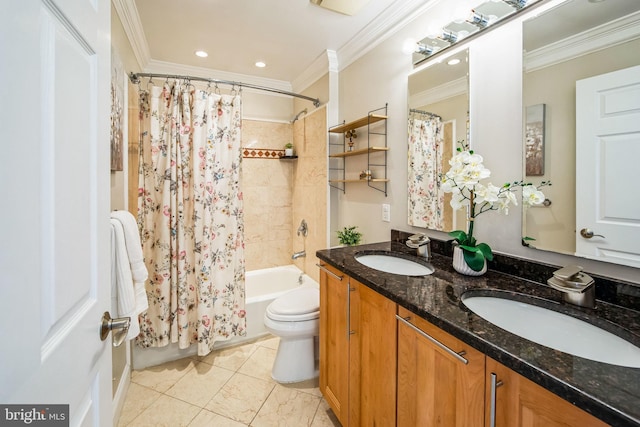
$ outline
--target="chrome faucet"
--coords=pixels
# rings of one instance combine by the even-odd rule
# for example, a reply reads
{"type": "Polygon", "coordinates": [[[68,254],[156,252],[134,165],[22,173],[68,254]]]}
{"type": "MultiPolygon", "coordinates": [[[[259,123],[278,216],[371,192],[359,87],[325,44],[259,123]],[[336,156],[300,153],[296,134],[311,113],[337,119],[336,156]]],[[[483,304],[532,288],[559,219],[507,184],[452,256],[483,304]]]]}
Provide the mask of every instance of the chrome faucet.
{"type": "Polygon", "coordinates": [[[430,241],[429,237],[421,233],[410,236],[406,243],[407,246],[411,248],[415,248],[417,256],[423,257],[430,261],[431,255],[430,241]]]}
{"type": "Polygon", "coordinates": [[[302,219],[302,220],[297,230],[297,234],[299,237],[302,233],[303,237],[307,237],[308,233],[308,225],[305,219],[302,219]]]}
{"type": "Polygon", "coordinates": [[[589,275],[582,273],[582,266],[570,265],[562,268],[554,272],[552,277],[547,280],[548,285],[562,292],[564,301],[582,307],[591,308],[595,308],[595,281],[589,275]]]}
{"type": "Polygon", "coordinates": [[[303,251],[296,252],[292,255],[292,259],[294,260],[302,257],[306,257],[306,253],[305,250],[301,250],[303,251]]]}

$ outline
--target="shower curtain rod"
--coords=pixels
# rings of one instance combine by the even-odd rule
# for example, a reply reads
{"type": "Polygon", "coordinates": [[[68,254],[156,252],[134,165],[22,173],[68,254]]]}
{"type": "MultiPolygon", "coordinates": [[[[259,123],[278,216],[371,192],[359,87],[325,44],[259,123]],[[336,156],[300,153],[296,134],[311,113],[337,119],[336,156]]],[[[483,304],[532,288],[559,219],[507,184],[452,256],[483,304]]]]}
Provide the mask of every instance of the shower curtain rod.
{"type": "Polygon", "coordinates": [[[410,109],[409,112],[412,113],[422,114],[432,117],[442,118],[438,115],[433,113],[421,110],[415,109],[410,109]]]}
{"type": "Polygon", "coordinates": [[[240,82],[214,79],[191,76],[153,73],[138,73],[130,72],[129,77],[132,83],[136,84],[140,82],[140,77],[148,77],[152,78],[154,77],[170,79],[175,79],[193,81],[201,81],[216,84],[222,84],[234,86],[243,87],[282,94],[307,100],[312,102],[315,107],[319,107],[320,103],[319,99],[295,93],[273,88],[240,82]]]}

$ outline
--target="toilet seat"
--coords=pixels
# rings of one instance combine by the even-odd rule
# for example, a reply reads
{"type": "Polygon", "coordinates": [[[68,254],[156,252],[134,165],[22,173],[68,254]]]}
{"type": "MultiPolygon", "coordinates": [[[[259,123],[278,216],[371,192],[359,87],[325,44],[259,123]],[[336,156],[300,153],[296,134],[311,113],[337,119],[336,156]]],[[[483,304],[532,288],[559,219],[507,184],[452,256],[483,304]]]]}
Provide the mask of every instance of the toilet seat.
{"type": "Polygon", "coordinates": [[[266,315],[273,320],[287,322],[295,322],[316,319],[319,317],[319,289],[311,287],[303,287],[290,291],[273,301],[266,309],[266,315]]]}

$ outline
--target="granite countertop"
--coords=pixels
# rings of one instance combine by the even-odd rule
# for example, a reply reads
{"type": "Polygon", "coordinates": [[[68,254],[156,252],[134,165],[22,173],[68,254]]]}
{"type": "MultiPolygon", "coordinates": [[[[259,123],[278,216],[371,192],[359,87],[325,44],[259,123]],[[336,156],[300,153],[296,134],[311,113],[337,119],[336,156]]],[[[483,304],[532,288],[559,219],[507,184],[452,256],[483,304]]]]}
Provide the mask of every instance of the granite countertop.
{"type": "Polygon", "coordinates": [[[386,242],[365,245],[318,250],[316,254],[319,259],[338,269],[506,366],[613,426],[640,426],[640,368],[630,368],[597,362],[574,356],[532,342],[501,329],[471,312],[462,304],[460,297],[465,291],[485,292],[489,290],[508,293],[510,298],[518,298],[520,293],[541,298],[538,304],[579,317],[606,329],[620,333],[628,340],[640,347],[640,311],[598,300],[595,309],[580,308],[563,302],[561,293],[543,284],[491,270],[481,277],[463,276],[453,270],[451,258],[435,253],[430,262],[436,271],[429,276],[411,277],[385,273],[367,267],[356,261],[354,255],[360,252],[378,253],[393,252],[407,258],[423,261],[414,255],[416,251],[399,242],[386,242]],[[623,326],[622,332],[616,326],[623,326]]]}

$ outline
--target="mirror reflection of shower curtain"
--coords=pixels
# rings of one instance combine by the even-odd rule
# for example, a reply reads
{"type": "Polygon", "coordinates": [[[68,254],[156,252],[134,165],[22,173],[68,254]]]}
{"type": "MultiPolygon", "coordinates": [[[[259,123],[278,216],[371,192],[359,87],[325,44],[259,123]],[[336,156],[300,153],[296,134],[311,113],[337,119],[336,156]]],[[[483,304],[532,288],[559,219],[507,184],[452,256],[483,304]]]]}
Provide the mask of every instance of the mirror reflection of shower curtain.
{"type": "Polygon", "coordinates": [[[440,175],[443,171],[443,126],[441,118],[435,115],[429,116],[422,114],[410,114],[408,126],[408,212],[408,224],[414,226],[437,230],[443,230],[444,193],[440,189],[440,175]]]}
{"type": "Polygon", "coordinates": [[[220,95],[207,90],[197,90],[188,82],[165,82],[163,87],[151,86],[149,92],[141,90],[141,131],[138,218],[144,255],[150,278],[146,287],[150,310],[141,316],[141,332],[136,341],[141,347],[161,347],[175,342],[183,349],[197,342],[199,355],[205,355],[211,351],[215,342],[246,334],[244,281],[245,277],[243,206],[242,194],[239,187],[241,154],[241,95],[220,95]]]}

